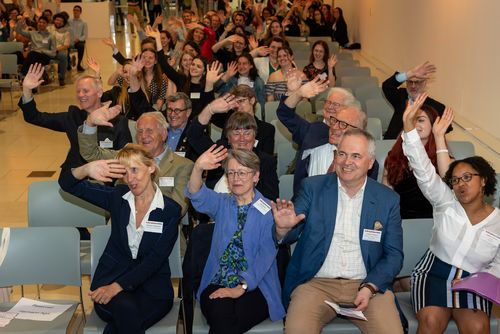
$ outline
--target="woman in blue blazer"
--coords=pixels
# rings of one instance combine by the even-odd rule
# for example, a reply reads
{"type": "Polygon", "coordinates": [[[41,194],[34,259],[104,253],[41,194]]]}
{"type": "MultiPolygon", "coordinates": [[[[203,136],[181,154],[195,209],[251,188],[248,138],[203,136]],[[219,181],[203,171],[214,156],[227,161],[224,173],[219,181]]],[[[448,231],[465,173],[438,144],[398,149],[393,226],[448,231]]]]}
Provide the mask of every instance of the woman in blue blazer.
{"type": "Polygon", "coordinates": [[[116,160],[105,160],[95,161],[71,170],[66,169],[61,172],[59,183],[62,189],[109,211],[112,219],[110,238],[100,259],[92,281],[89,295],[93,301],[96,312],[107,324],[104,333],[142,333],[161,319],[169,312],[173,304],[173,290],[170,278],[169,257],[178,235],[177,224],[180,217],[181,208],[177,203],[162,194],[159,188],[154,182],[157,171],[157,167],[153,159],[141,145],[129,144],[119,152],[116,160]],[[88,177],[104,181],[122,177],[126,184],[110,187],[82,180],[88,177]]]}

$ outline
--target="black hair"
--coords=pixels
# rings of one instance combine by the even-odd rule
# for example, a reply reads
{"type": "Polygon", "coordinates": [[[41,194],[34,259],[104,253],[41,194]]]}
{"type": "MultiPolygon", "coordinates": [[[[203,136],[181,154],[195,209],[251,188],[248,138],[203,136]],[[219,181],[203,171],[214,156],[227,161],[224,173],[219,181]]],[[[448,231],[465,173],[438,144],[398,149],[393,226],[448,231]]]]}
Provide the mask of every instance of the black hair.
{"type": "Polygon", "coordinates": [[[450,165],[445,175],[445,179],[448,183],[451,189],[452,187],[450,181],[452,177],[453,172],[456,166],[461,163],[467,164],[477,171],[478,174],[485,180],[484,193],[485,196],[489,196],[494,194],[496,190],[496,186],[497,182],[496,177],[496,173],[492,166],[483,158],[479,156],[473,156],[463,159],[454,161],[450,165]]]}

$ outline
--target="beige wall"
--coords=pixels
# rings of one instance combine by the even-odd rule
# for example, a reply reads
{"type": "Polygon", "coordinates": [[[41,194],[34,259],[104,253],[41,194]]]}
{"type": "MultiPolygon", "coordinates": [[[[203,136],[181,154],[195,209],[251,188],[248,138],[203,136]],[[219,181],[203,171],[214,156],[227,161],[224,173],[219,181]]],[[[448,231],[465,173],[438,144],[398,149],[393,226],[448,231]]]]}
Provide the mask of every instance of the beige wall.
{"type": "Polygon", "coordinates": [[[456,0],[336,0],[335,5],[348,7],[347,20],[353,26],[351,36],[355,35],[356,40],[361,42],[363,52],[393,69],[405,70],[427,60],[437,65],[438,71],[434,81],[430,83],[430,92],[433,97],[454,108],[458,114],[496,138],[500,140],[500,117],[498,102],[500,95],[500,45],[498,15],[500,11],[500,0],[478,0],[474,1],[456,0]]]}

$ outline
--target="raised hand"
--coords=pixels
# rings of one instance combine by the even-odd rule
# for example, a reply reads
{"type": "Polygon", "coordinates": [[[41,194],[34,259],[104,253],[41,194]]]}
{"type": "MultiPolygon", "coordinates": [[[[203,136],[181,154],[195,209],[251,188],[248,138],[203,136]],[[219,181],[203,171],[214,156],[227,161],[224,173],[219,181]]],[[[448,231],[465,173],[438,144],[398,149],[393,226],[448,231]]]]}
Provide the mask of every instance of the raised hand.
{"type": "Polygon", "coordinates": [[[100,65],[94,57],[88,56],[87,59],[87,63],[89,67],[90,68],[95,72],[97,76],[100,76],[100,65]]]}
{"type": "Polygon", "coordinates": [[[86,121],[87,125],[92,126],[106,126],[113,127],[113,125],[110,121],[120,114],[121,110],[121,106],[118,104],[110,108],[111,101],[108,101],[103,104],[103,106],[89,113],[86,121]]]}
{"type": "Polygon", "coordinates": [[[432,131],[435,137],[438,137],[443,138],[445,135],[448,128],[451,124],[453,122],[454,116],[454,112],[452,108],[448,107],[446,107],[444,112],[442,116],[438,117],[437,118],[434,123],[432,129],[432,131]]]}
{"type": "Polygon", "coordinates": [[[436,66],[432,64],[428,61],[426,61],[426,62],[422,64],[417,66],[411,70],[409,71],[408,76],[410,78],[423,79],[427,79],[431,76],[430,75],[436,72],[436,66]]]}
{"type": "Polygon", "coordinates": [[[155,38],[155,39],[160,37],[160,33],[157,29],[150,27],[152,26],[147,25],[144,30],[147,36],[150,37],[155,38]]]}
{"type": "Polygon", "coordinates": [[[113,50],[116,46],[116,45],[111,37],[107,38],[103,38],[102,41],[104,44],[112,48],[113,50]]]}
{"type": "Polygon", "coordinates": [[[299,90],[299,94],[304,98],[311,98],[325,91],[329,86],[329,82],[327,78],[323,79],[318,74],[313,80],[308,82],[300,87],[299,90]]]}
{"type": "Polygon", "coordinates": [[[415,128],[415,124],[418,113],[421,107],[428,96],[428,94],[426,93],[421,93],[415,100],[412,104],[408,103],[406,109],[403,114],[403,118],[404,132],[408,133],[409,132],[415,128]]]}
{"type": "Polygon", "coordinates": [[[121,165],[119,161],[115,159],[109,160],[99,160],[88,163],[72,171],[74,172],[82,168],[84,173],[78,176],[84,176],[78,179],[82,179],[85,177],[89,177],[96,180],[104,182],[110,182],[114,179],[118,179],[123,177],[126,172],[125,166],[121,165]]]}
{"type": "Polygon", "coordinates": [[[223,146],[217,146],[215,143],[196,160],[195,165],[198,169],[203,170],[212,170],[220,167],[222,161],[228,156],[227,149],[223,146]]]}
{"type": "Polygon", "coordinates": [[[156,16],[154,22],[153,27],[155,27],[155,28],[162,23],[164,18],[163,15],[164,14],[160,14],[156,16]]]}
{"type": "Polygon", "coordinates": [[[254,35],[251,35],[249,38],[249,45],[251,50],[257,49],[259,47],[258,42],[254,35]]]}
{"type": "Polygon", "coordinates": [[[271,203],[272,211],[276,226],[276,231],[279,237],[284,237],[285,234],[305,218],[305,215],[303,214],[296,215],[293,203],[284,199],[280,199],[278,198],[275,203],[273,200],[271,203]]]}
{"type": "Polygon", "coordinates": [[[270,48],[267,46],[262,46],[255,49],[253,49],[251,53],[254,54],[255,52],[256,56],[263,57],[268,56],[271,52],[270,48]]]}
{"type": "Polygon", "coordinates": [[[35,63],[35,64],[30,65],[28,72],[22,83],[24,89],[28,89],[31,90],[39,86],[43,81],[42,76],[44,71],[44,67],[43,65],[39,63],[35,63]]]}
{"type": "Polygon", "coordinates": [[[238,66],[236,61],[235,61],[228,63],[228,67],[226,73],[224,74],[227,80],[228,79],[232,77],[236,74],[238,70],[238,66]]]}
{"type": "MultiPolygon", "coordinates": [[[[230,32],[235,26],[231,21],[230,23],[228,23],[224,29],[226,32],[230,32]]],[[[221,22],[223,22],[222,20],[221,22]]]]}
{"type": "Polygon", "coordinates": [[[207,108],[213,113],[224,113],[236,107],[238,103],[238,98],[235,96],[230,94],[226,94],[211,102],[207,108]]]}
{"type": "Polygon", "coordinates": [[[295,69],[293,69],[289,71],[289,72],[285,74],[287,79],[287,88],[288,92],[294,92],[298,90],[301,86],[302,82],[301,81],[301,75],[299,71],[295,69]]]}
{"type": "Polygon", "coordinates": [[[129,74],[135,76],[141,71],[144,66],[144,60],[139,56],[138,56],[134,58],[130,64],[129,74]]]}
{"type": "Polygon", "coordinates": [[[338,60],[337,59],[336,55],[334,53],[333,55],[329,57],[328,62],[328,68],[332,68],[336,65],[338,60]]]}
{"type": "Polygon", "coordinates": [[[214,83],[221,78],[224,73],[221,72],[222,66],[221,62],[215,61],[208,65],[207,64],[206,82],[209,83],[214,83]]]}

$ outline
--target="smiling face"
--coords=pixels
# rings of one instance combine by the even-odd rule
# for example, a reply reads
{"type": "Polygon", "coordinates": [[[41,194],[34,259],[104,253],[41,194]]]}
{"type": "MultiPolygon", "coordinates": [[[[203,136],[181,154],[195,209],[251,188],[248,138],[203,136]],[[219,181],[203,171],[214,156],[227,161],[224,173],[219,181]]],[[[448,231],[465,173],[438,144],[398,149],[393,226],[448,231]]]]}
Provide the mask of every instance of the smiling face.
{"type": "Polygon", "coordinates": [[[231,148],[252,151],[254,146],[255,140],[255,131],[252,129],[237,129],[228,131],[228,140],[231,148]]]}
{"type": "Polygon", "coordinates": [[[205,70],[204,64],[202,60],[198,58],[196,58],[192,61],[189,72],[191,77],[194,78],[199,78],[204,74],[205,70]]]}
{"type": "Polygon", "coordinates": [[[259,179],[259,171],[253,171],[249,168],[242,165],[235,159],[229,159],[227,167],[227,172],[228,186],[231,193],[237,196],[245,197],[245,196],[253,193],[254,185],[258,183],[259,179]],[[239,177],[238,173],[243,174],[239,177]]]}
{"type": "Polygon", "coordinates": [[[163,152],[165,146],[165,142],[167,138],[167,129],[162,129],[158,122],[153,117],[145,115],[141,117],[137,122],[137,130],[136,137],[137,143],[144,146],[146,150],[152,154],[155,157],[159,155],[163,152]]]}
{"type": "Polygon", "coordinates": [[[55,28],[62,28],[64,26],[64,22],[63,18],[59,17],[56,17],[54,20],[54,24],[55,28]]]}
{"type": "Polygon", "coordinates": [[[272,41],[269,46],[270,52],[270,56],[272,56],[276,58],[277,56],[278,49],[282,47],[282,43],[276,42],[277,41],[272,41]]]}
{"type": "Polygon", "coordinates": [[[368,147],[369,143],[367,139],[360,135],[349,135],[343,137],[336,152],[335,159],[336,172],[341,183],[344,187],[353,189],[362,186],[366,178],[368,171],[372,166],[374,162],[374,158],[369,153],[368,147]]]}
{"type": "Polygon", "coordinates": [[[90,78],[83,78],[77,82],[76,89],[76,95],[78,102],[79,100],[80,109],[90,112],[100,107],[100,98],[103,92],[102,89],[98,88],[95,84],[94,80],[90,78]]]}
{"type": "Polygon", "coordinates": [[[246,42],[244,37],[238,35],[234,35],[235,40],[233,43],[233,48],[236,53],[239,54],[244,50],[246,46],[246,42]]]}
{"type": "Polygon", "coordinates": [[[354,108],[346,108],[339,111],[335,117],[333,117],[337,120],[330,119],[329,138],[329,143],[337,146],[340,142],[345,132],[350,129],[355,128],[362,128],[362,120],[360,119],[359,112],[354,108]]]}
{"type": "Polygon", "coordinates": [[[282,28],[279,22],[275,21],[273,21],[270,26],[270,31],[272,36],[279,36],[282,31],[282,28]]]}
{"type": "Polygon", "coordinates": [[[161,43],[163,48],[168,48],[169,45],[168,45],[170,41],[166,33],[162,32],[160,35],[160,37],[161,43]]]}
{"type": "Polygon", "coordinates": [[[180,64],[184,73],[189,73],[190,67],[192,63],[193,59],[193,57],[188,53],[184,53],[181,58],[180,64]]]}
{"type": "Polygon", "coordinates": [[[324,55],[325,55],[325,51],[322,45],[320,44],[318,44],[314,47],[313,52],[314,61],[323,61],[324,55]]]}
{"type": "Polygon", "coordinates": [[[243,25],[245,24],[244,20],[244,16],[242,15],[235,15],[234,20],[234,22],[233,23],[238,26],[239,25],[243,25]]]}
{"type": "Polygon", "coordinates": [[[464,205],[472,203],[476,201],[482,201],[484,196],[483,193],[483,189],[485,185],[485,179],[478,175],[472,175],[479,173],[472,166],[467,163],[462,162],[457,164],[453,170],[452,175],[453,178],[457,178],[462,177],[466,174],[470,174],[472,176],[469,182],[465,182],[461,180],[456,184],[452,186],[456,197],[461,204],[464,205]]]}
{"type": "Polygon", "coordinates": [[[168,102],[167,105],[166,116],[167,114],[167,120],[172,129],[176,130],[179,128],[185,128],[186,125],[192,110],[190,109],[186,109],[184,100],[181,99],[174,102],[168,102]]]}
{"type": "Polygon", "coordinates": [[[205,36],[203,30],[199,29],[195,29],[193,32],[193,41],[198,44],[200,44],[204,38],[205,36]]]}
{"type": "Polygon", "coordinates": [[[184,23],[184,24],[188,24],[192,22],[192,14],[188,12],[184,12],[183,14],[182,12],[182,19],[184,23]]]}
{"type": "Polygon", "coordinates": [[[253,67],[250,62],[246,57],[242,56],[240,57],[239,57],[237,62],[238,66],[238,73],[242,76],[248,76],[250,71],[253,67]]]}
{"type": "Polygon", "coordinates": [[[153,174],[155,170],[154,166],[147,166],[141,162],[139,158],[131,158],[125,166],[126,173],[123,177],[124,182],[128,185],[130,190],[134,196],[140,196],[144,194],[152,185],[151,175],[153,174]]]}
{"type": "Polygon", "coordinates": [[[324,104],[323,111],[323,116],[325,121],[329,126],[330,124],[330,117],[336,117],[338,112],[346,107],[344,104],[345,102],[345,98],[344,94],[337,92],[332,92],[328,97],[324,104]]]}
{"type": "Polygon", "coordinates": [[[156,53],[153,52],[149,50],[145,51],[143,51],[142,56],[143,61],[144,59],[144,68],[148,70],[151,70],[154,66],[156,63],[156,53]]]}
{"type": "Polygon", "coordinates": [[[313,17],[315,22],[317,23],[321,23],[322,15],[320,10],[314,10],[313,17]]]}
{"type": "Polygon", "coordinates": [[[217,30],[221,25],[221,21],[219,16],[217,15],[212,15],[211,20],[211,26],[213,30],[217,30]]]}
{"type": "Polygon", "coordinates": [[[432,125],[430,120],[429,117],[425,111],[421,110],[420,110],[417,116],[415,124],[415,127],[418,133],[420,138],[424,145],[426,144],[432,131],[432,125]]]}
{"type": "Polygon", "coordinates": [[[288,52],[284,49],[280,49],[278,52],[277,56],[278,64],[283,68],[289,68],[292,64],[292,58],[288,52]]]}
{"type": "Polygon", "coordinates": [[[184,48],[183,46],[183,51],[187,52],[187,53],[191,54],[192,57],[196,57],[198,54],[198,53],[191,45],[187,44],[185,44],[184,48]]]}

